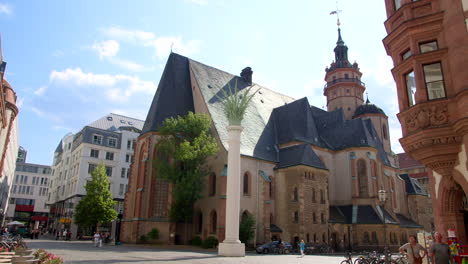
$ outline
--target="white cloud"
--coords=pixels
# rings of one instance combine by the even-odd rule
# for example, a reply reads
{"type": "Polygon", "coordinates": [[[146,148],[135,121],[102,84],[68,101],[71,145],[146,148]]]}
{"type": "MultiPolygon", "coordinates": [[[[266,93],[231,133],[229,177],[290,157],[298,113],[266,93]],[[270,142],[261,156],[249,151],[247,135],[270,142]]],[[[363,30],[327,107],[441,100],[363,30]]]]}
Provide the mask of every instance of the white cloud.
{"type": "MultiPolygon", "coordinates": [[[[117,102],[127,101],[129,97],[136,93],[142,93],[152,95],[155,93],[157,87],[152,81],[144,81],[139,78],[140,77],[125,75],[96,74],[91,72],[85,73],[79,68],[71,69],[69,68],[62,71],[52,71],[50,75],[50,83],[57,84],[67,87],[86,87],[94,89],[99,86],[102,92],[112,101],[117,102]]],[[[81,94],[85,94],[83,91],[81,94]]]]}
{"type": "Polygon", "coordinates": [[[137,72],[151,71],[154,70],[154,67],[147,67],[143,65],[127,60],[118,58],[108,58],[108,61],[113,64],[130,71],[137,72]]]}
{"type": "Polygon", "coordinates": [[[43,94],[47,88],[47,86],[41,86],[40,88],[35,91],[34,90],[34,94],[39,95],[39,96],[42,95],[43,95],[43,94]]]}
{"type": "Polygon", "coordinates": [[[0,3],[0,14],[2,13],[7,15],[11,15],[13,13],[12,9],[10,5],[4,3],[0,3]]]}
{"type": "Polygon", "coordinates": [[[108,37],[118,39],[122,41],[126,41],[134,44],[135,45],[141,45],[141,46],[154,48],[156,56],[160,59],[163,59],[171,52],[171,46],[173,51],[184,55],[189,56],[199,51],[201,43],[201,40],[195,40],[183,41],[182,37],[169,36],[165,36],[157,37],[154,33],[145,31],[137,30],[130,30],[124,29],[117,27],[112,27],[100,30],[108,37]]]}
{"type": "Polygon", "coordinates": [[[99,43],[95,43],[91,48],[97,51],[99,55],[100,59],[102,59],[106,57],[111,57],[115,56],[118,52],[120,46],[118,42],[114,40],[106,40],[108,41],[103,41],[99,43]]]}
{"type": "Polygon", "coordinates": [[[206,0],[185,0],[185,2],[188,2],[200,5],[204,5],[208,4],[208,1],[206,0]]]}

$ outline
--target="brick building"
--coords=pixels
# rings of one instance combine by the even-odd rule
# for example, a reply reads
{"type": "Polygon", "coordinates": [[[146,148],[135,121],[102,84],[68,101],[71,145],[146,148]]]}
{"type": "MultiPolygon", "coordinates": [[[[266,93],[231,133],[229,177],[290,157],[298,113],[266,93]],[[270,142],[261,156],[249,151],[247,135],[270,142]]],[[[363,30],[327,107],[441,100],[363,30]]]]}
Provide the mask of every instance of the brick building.
{"type": "Polygon", "coordinates": [[[468,57],[468,2],[464,0],[423,0],[415,1],[385,0],[387,15],[385,23],[387,34],[383,41],[388,55],[392,58],[394,65],[392,72],[397,85],[399,112],[398,117],[401,123],[403,136],[400,141],[405,151],[411,157],[427,167],[435,224],[435,229],[446,236],[448,229],[454,228],[462,244],[467,244],[468,230],[465,225],[468,221],[468,205],[466,195],[468,191],[467,147],[468,139],[468,69],[465,62],[468,57]]]}
{"type": "Polygon", "coordinates": [[[242,124],[244,128],[241,138],[241,214],[252,214],[256,220],[256,231],[253,243],[263,243],[275,238],[293,242],[303,238],[306,242],[327,243],[338,249],[383,247],[386,235],[389,244],[395,247],[407,240],[407,235],[423,228],[411,218],[408,209],[406,183],[399,175],[396,157],[391,151],[388,127],[388,118],[383,110],[363,98],[365,87],[358,64],[349,62],[346,47],[339,31],[335,50],[335,61],[326,69],[324,94],[327,98],[328,112],[310,105],[306,97],[297,100],[252,82],[252,72],[250,68],[244,69],[239,77],[174,53],[170,55],[135,149],[135,159],[132,166],[128,192],[125,197],[121,239],[126,242],[136,243],[154,227],[160,231],[160,240],[166,243],[186,243],[185,238],[214,236],[223,242],[225,231],[227,141],[227,121],[219,98],[224,90],[237,83],[240,89],[253,85],[253,89],[258,91],[247,111],[242,124]],[[186,235],[184,226],[167,221],[171,197],[171,186],[155,174],[151,161],[157,158],[157,150],[154,146],[158,139],[157,130],[165,118],[185,114],[189,111],[208,114],[213,121],[212,132],[220,147],[219,153],[208,161],[212,174],[207,178],[203,198],[196,202],[191,226],[186,235]],[[384,204],[380,204],[377,192],[382,189],[387,190],[389,200],[384,204]]]}

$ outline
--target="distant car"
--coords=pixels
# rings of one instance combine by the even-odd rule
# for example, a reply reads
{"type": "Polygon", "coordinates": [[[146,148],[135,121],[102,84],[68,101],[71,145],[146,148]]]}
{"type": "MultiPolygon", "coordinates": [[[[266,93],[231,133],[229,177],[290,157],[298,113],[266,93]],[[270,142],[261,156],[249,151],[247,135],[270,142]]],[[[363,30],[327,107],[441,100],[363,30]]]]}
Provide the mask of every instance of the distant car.
{"type": "Polygon", "coordinates": [[[259,254],[263,253],[264,254],[272,253],[281,254],[288,254],[293,251],[292,250],[292,245],[288,242],[281,241],[281,245],[278,240],[261,245],[256,248],[256,252],[259,254]]]}

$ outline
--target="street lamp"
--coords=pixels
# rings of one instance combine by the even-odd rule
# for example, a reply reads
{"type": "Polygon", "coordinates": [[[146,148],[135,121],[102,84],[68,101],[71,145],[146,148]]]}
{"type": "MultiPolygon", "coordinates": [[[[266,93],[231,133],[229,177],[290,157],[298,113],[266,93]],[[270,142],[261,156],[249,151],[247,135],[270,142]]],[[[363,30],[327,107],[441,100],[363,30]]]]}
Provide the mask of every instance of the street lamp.
{"type": "Polygon", "coordinates": [[[384,215],[385,209],[385,204],[387,200],[387,192],[384,190],[382,189],[378,191],[378,197],[381,204],[382,214],[383,221],[384,225],[384,253],[385,263],[388,264],[387,244],[387,239],[386,222],[385,213],[384,215]]]}

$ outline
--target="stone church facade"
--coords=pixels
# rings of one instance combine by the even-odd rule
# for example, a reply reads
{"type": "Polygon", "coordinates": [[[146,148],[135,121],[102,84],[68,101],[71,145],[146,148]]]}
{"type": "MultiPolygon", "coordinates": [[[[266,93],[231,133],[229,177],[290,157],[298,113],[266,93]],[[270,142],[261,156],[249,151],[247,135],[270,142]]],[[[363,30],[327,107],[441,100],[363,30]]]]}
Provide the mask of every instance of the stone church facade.
{"type": "Polygon", "coordinates": [[[424,228],[412,219],[408,207],[406,186],[418,183],[413,181],[407,182],[399,176],[396,157],[391,151],[387,117],[383,110],[363,98],[365,87],[357,63],[351,64],[348,59],[347,50],[339,30],[334,62],[326,69],[324,94],[327,98],[327,111],[311,106],[306,98],[296,100],[252,82],[252,72],[250,68],[244,69],[239,77],[174,53],[170,55],[135,149],[135,158],[132,164],[128,191],[125,198],[121,237],[122,242],[136,243],[153,228],[159,229],[159,240],[164,243],[187,243],[188,239],[199,236],[203,239],[213,235],[220,241],[224,240],[225,229],[227,142],[227,123],[219,97],[236,82],[241,90],[252,85],[258,91],[247,110],[243,124],[244,130],[241,137],[241,214],[252,214],[256,221],[256,231],[253,243],[261,243],[280,238],[292,242],[303,239],[307,242],[326,243],[337,249],[383,247],[385,233],[389,245],[396,246],[407,241],[407,235],[424,228]],[[207,177],[202,199],[196,202],[192,222],[187,230],[183,224],[169,223],[168,216],[171,200],[171,186],[154,173],[152,160],[159,158],[155,146],[158,139],[157,129],[165,118],[185,114],[189,111],[208,114],[213,122],[211,132],[220,146],[219,152],[207,162],[212,173],[207,177]],[[383,205],[378,202],[378,191],[382,189],[387,191],[388,201],[383,205]]]}

